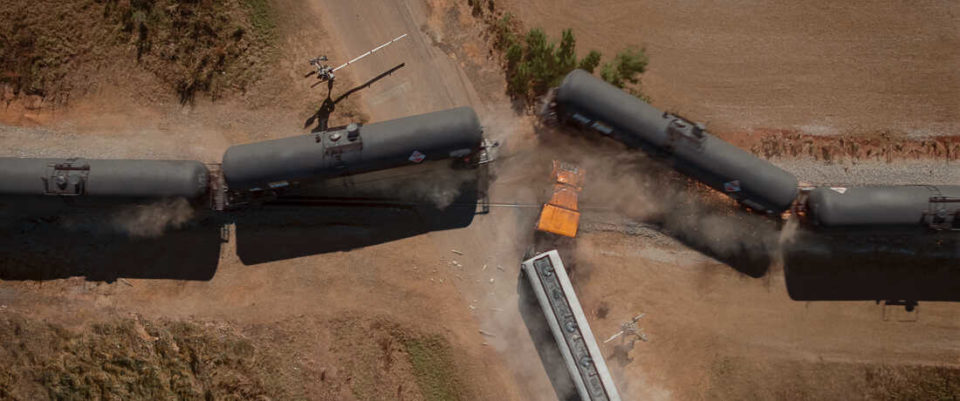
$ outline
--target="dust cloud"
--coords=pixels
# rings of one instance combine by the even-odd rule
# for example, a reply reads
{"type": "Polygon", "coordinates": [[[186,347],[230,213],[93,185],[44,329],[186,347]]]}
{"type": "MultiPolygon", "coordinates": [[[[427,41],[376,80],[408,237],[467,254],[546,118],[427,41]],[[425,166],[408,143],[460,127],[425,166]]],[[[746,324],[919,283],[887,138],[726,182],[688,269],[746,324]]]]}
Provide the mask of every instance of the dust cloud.
{"type": "Polygon", "coordinates": [[[444,162],[436,162],[431,166],[415,166],[377,173],[370,173],[324,183],[312,190],[327,196],[367,197],[371,198],[431,205],[440,210],[445,209],[453,204],[472,183],[476,183],[478,176],[478,169],[458,169],[452,168],[444,162]]]}
{"type": "Polygon", "coordinates": [[[0,227],[23,232],[33,232],[43,226],[58,230],[95,235],[122,235],[134,238],[153,238],[161,236],[166,232],[184,227],[195,217],[196,211],[188,200],[181,198],[162,199],[148,203],[132,204],[106,200],[87,199],[74,203],[67,202],[62,199],[47,197],[28,201],[13,200],[6,204],[0,204],[0,227]]]}
{"type": "Polygon", "coordinates": [[[124,207],[112,214],[109,223],[114,231],[127,234],[132,237],[153,238],[163,235],[166,231],[182,227],[194,217],[195,210],[185,198],[175,198],[167,199],[147,204],[124,207]]]}
{"type": "Polygon", "coordinates": [[[587,218],[601,214],[591,208],[613,212],[597,217],[606,220],[613,219],[616,225],[631,221],[652,225],[669,236],[700,252],[730,265],[741,272],[754,276],[762,275],[769,266],[771,256],[779,247],[779,228],[776,222],[764,216],[752,214],[744,211],[723,195],[676,172],[663,164],[644,155],[638,151],[626,149],[622,145],[555,133],[549,133],[552,152],[562,160],[576,164],[586,171],[587,183],[580,197],[580,206],[587,218]]]}
{"type": "Polygon", "coordinates": [[[401,199],[419,202],[428,202],[438,209],[444,209],[451,205],[460,196],[465,185],[476,181],[477,175],[477,170],[459,170],[447,168],[426,173],[416,179],[405,182],[390,182],[380,189],[386,193],[393,193],[401,199]]]}

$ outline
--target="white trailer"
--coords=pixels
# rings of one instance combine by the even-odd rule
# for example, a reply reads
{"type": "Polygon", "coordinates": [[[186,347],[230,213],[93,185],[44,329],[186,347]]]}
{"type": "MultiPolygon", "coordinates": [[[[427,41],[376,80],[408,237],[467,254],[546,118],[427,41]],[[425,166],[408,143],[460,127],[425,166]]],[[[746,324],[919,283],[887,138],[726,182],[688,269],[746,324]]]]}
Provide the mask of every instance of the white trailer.
{"type": "Polygon", "coordinates": [[[554,250],[537,255],[522,263],[522,268],[533,289],[566,364],[572,379],[582,400],[587,401],[607,400],[612,401],[619,401],[620,397],[607,368],[600,350],[594,337],[557,251],[554,250]]]}

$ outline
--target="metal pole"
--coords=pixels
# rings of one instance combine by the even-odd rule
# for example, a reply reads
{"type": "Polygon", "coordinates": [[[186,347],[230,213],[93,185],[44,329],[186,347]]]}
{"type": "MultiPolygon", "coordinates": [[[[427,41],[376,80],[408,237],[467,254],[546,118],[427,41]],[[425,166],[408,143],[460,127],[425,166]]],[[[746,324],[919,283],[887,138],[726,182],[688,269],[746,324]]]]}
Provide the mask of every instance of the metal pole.
{"type": "Polygon", "coordinates": [[[400,36],[377,47],[351,60],[332,70],[331,72],[336,72],[336,71],[345,67],[359,60],[376,52],[381,49],[386,47],[393,43],[394,43],[407,36],[407,33],[400,36]]]}

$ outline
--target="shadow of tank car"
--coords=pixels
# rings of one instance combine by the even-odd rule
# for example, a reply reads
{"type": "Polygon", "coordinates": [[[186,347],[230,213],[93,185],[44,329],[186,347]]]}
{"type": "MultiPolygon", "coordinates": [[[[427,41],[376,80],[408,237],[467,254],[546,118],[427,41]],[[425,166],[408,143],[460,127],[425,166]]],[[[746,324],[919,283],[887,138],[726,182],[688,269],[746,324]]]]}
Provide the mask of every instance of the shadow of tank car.
{"type": "Polygon", "coordinates": [[[86,212],[74,210],[70,218],[61,217],[12,219],[8,217],[0,220],[0,280],[48,280],[80,276],[92,281],[114,281],[119,278],[138,278],[192,280],[210,280],[214,275],[218,265],[222,243],[221,222],[212,217],[195,219],[176,229],[168,229],[158,233],[138,236],[112,226],[101,218],[104,210],[99,209],[82,219],[75,219],[86,212]]]}
{"type": "MultiPolygon", "coordinates": [[[[256,207],[251,207],[235,213],[237,253],[242,263],[249,265],[339,251],[345,251],[402,239],[430,232],[468,227],[471,223],[478,209],[478,181],[474,178],[444,189],[452,191],[442,207],[428,200],[390,196],[346,197],[314,197],[307,194],[283,197],[256,207]]],[[[352,194],[363,193],[354,186],[349,189],[352,194]]]]}
{"type": "Polygon", "coordinates": [[[795,300],[857,300],[960,301],[960,234],[948,232],[930,232],[918,235],[915,231],[879,233],[869,231],[837,233],[824,233],[800,231],[795,239],[784,247],[784,269],[787,287],[790,297],[795,300]]]}

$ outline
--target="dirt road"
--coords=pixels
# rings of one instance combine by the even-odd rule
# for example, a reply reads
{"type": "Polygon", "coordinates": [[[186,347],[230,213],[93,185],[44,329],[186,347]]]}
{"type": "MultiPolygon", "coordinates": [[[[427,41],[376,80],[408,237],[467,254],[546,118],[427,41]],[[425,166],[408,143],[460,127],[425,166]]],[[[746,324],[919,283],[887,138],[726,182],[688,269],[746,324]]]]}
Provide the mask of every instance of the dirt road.
{"type": "Polygon", "coordinates": [[[430,22],[430,5],[421,1],[378,2],[373,1],[312,1],[311,5],[323,19],[324,23],[333,33],[340,53],[350,58],[356,57],[385,42],[403,34],[408,34],[408,37],[350,67],[358,82],[363,82],[380,74],[401,63],[405,66],[368,89],[363,90],[363,101],[369,110],[373,119],[379,121],[460,106],[479,103],[473,87],[455,61],[440,49],[425,32],[430,22]]]}
{"type": "MultiPolygon", "coordinates": [[[[402,62],[406,66],[362,92],[361,100],[374,120],[399,117],[470,104],[480,115],[488,138],[521,142],[532,135],[530,120],[517,116],[509,109],[510,101],[502,92],[502,82],[483,88],[480,94],[472,82],[499,81],[499,69],[480,66],[485,59],[462,50],[484,48],[485,44],[478,40],[480,28],[473,25],[469,15],[445,2],[409,0],[390,2],[371,0],[345,2],[331,0],[313,2],[339,40],[341,54],[361,54],[378,43],[406,32],[410,37],[386,49],[384,53],[351,67],[358,82],[379,74],[402,62]]],[[[477,217],[469,228],[459,230],[430,233],[422,240],[429,248],[410,249],[410,252],[442,255],[461,297],[448,301],[469,309],[482,329],[496,337],[482,339],[498,350],[526,400],[552,399],[555,395],[517,308],[518,263],[525,249],[536,210],[497,209],[491,214],[477,217]]],[[[509,202],[534,203],[535,195],[521,185],[507,183],[494,189],[493,197],[502,196],[509,202]]]]}

